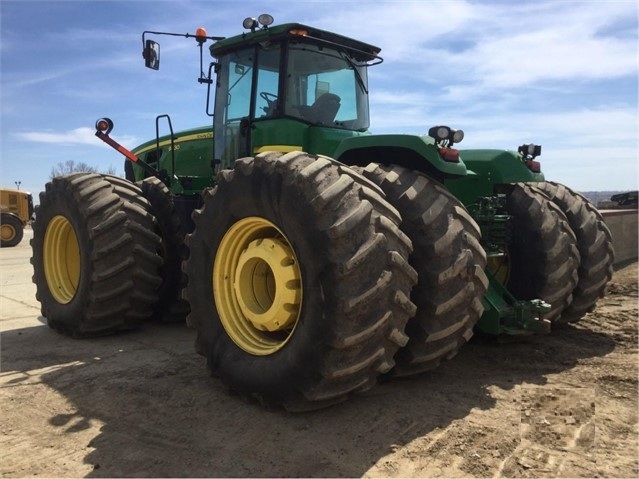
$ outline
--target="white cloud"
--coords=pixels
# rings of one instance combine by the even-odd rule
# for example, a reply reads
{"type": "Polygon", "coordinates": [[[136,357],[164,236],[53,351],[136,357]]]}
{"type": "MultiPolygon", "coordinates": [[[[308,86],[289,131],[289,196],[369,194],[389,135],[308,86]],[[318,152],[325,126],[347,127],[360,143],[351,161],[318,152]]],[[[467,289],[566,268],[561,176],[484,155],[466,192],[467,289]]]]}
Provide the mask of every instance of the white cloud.
{"type": "MultiPolygon", "coordinates": [[[[61,145],[82,145],[97,146],[106,145],[95,136],[95,130],[87,127],[82,127],[64,132],[43,131],[21,132],[15,134],[19,138],[30,142],[61,145]]],[[[133,136],[121,136],[115,140],[122,144],[134,144],[139,141],[133,136]]]]}
{"type": "Polygon", "coordinates": [[[461,64],[469,62],[474,71],[474,79],[484,87],[499,88],[517,87],[543,81],[570,80],[574,79],[580,81],[607,78],[617,78],[636,73],[637,67],[636,57],[630,53],[633,49],[632,41],[610,38],[597,38],[594,31],[588,31],[581,28],[568,28],[561,31],[546,29],[493,39],[487,39],[473,49],[458,56],[456,60],[461,64]]]}
{"type": "Polygon", "coordinates": [[[460,98],[469,98],[489,90],[526,87],[544,82],[601,80],[636,75],[638,69],[636,19],[634,29],[623,22],[637,18],[636,2],[608,2],[603,9],[600,2],[551,2],[512,4],[453,2],[403,2],[381,3],[362,22],[353,22],[358,15],[346,6],[339,14],[320,20],[329,28],[379,45],[387,63],[373,70],[372,75],[387,74],[386,80],[394,79],[398,82],[434,81],[445,82],[448,88],[460,98]]]}

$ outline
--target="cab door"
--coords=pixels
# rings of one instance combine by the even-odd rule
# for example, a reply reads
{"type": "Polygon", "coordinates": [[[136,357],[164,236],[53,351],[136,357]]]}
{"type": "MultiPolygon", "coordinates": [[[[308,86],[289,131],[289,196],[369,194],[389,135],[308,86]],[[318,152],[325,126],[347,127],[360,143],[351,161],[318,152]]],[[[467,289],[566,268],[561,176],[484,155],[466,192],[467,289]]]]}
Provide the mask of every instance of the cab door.
{"type": "Polygon", "coordinates": [[[236,159],[253,155],[252,136],[256,121],[270,120],[278,116],[279,76],[280,57],[281,51],[279,45],[272,45],[268,48],[259,45],[227,54],[219,60],[214,118],[215,158],[220,164],[221,168],[231,168],[236,159]]]}

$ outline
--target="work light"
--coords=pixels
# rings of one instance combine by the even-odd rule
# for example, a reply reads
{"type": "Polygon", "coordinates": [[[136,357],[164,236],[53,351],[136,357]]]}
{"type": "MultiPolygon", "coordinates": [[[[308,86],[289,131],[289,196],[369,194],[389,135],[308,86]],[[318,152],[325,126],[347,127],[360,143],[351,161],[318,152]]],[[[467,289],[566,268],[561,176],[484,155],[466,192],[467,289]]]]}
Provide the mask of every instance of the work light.
{"type": "Polygon", "coordinates": [[[541,155],[541,145],[529,144],[525,144],[518,147],[518,152],[523,156],[527,158],[534,158],[541,155]]]}
{"type": "Polygon", "coordinates": [[[447,142],[451,145],[454,143],[458,143],[462,141],[464,137],[464,133],[463,130],[454,130],[447,126],[434,126],[429,129],[428,135],[435,139],[438,143],[443,142],[447,142]]]}
{"type": "Polygon", "coordinates": [[[271,15],[267,14],[262,14],[258,17],[258,21],[263,27],[267,27],[270,25],[274,22],[274,18],[271,15]]]}

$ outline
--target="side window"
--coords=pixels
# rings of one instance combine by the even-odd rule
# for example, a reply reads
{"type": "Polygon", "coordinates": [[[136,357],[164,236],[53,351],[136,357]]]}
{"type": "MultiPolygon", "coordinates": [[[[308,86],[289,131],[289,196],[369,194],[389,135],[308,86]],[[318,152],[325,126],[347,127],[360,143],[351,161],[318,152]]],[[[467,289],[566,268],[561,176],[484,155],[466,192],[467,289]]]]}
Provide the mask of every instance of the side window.
{"type": "Polygon", "coordinates": [[[249,116],[252,78],[253,72],[252,66],[253,62],[253,57],[252,50],[239,52],[237,56],[231,59],[229,66],[228,98],[226,114],[226,121],[238,120],[245,117],[249,116]]]}
{"type": "Polygon", "coordinates": [[[279,108],[278,95],[280,60],[280,48],[274,48],[269,50],[260,50],[258,57],[258,70],[255,118],[263,118],[275,115],[279,108]]]}

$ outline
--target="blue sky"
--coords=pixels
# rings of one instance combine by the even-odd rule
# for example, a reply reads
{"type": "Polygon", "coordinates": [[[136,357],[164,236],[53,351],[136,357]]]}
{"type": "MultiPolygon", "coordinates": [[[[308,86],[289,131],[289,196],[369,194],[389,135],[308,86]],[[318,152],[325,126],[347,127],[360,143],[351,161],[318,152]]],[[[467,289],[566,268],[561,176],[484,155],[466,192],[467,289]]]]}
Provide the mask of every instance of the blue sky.
{"type": "Polygon", "coordinates": [[[204,110],[206,88],[198,84],[199,56],[194,40],[159,36],[162,47],[162,64],[159,72],[143,68],[141,33],[145,30],[191,33],[203,25],[210,35],[229,36],[241,33],[243,18],[271,12],[276,23],[299,22],[351,36],[381,47],[384,63],[369,70],[371,132],[424,134],[434,124],[446,124],[466,132],[461,148],[516,149],[520,144],[533,142],[543,145],[541,163],[547,179],[558,181],[579,191],[637,189],[638,180],[638,17],[636,0],[541,0],[525,2],[479,0],[421,1],[239,1],[58,1],[0,0],[0,108],[1,153],[0,186],[11,187],[21,180],[21,188],[36,194],[43,189],[53,165],[70,159],[123,173],[123,158],[93,136],[95,119],[107,115],[116,122],[112,136],[130,148],[155,137],[155,115],[169,113],[176,131],[209,123],[204,110]]]}

